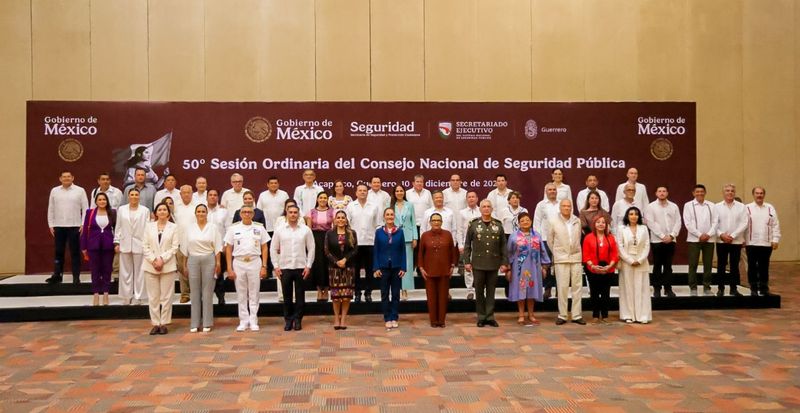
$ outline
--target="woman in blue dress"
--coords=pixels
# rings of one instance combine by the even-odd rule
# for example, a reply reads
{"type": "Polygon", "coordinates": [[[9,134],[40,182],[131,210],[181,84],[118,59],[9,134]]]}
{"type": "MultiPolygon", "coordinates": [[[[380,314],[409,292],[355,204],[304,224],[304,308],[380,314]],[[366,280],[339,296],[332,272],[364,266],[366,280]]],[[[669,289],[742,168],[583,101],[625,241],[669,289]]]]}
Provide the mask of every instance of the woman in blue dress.
{"type": "Polygon", "coordinates": [[[552,262],[542,244],[541,235],[532,228],[532,217],[525,212],[518,215],[519,229],[510,234],[507,244],[509,262],[512,268],[505,274],[509,284],[508,300],[512,302],[517,302],[519,314],[518,325],[538,325],[539,321],[534,316],[534,301],[543,301],[543,291],[542,278],[547,266],[552,262]],[[525,317],[526,303],[528,308],[528,318],[525,317]]]}

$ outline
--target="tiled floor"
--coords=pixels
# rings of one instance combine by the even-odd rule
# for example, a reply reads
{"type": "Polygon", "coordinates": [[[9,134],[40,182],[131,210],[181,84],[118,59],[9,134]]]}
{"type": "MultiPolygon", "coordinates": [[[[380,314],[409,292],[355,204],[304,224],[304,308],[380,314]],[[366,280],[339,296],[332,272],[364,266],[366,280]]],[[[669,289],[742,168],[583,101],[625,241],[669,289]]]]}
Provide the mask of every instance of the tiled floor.
{"type": "Polygon", "coordinates": [[[540,327],[517,327],[514,314],[499,314],[500,328],[475,328],[471,314],[451,314],[446,329],[430,329],[425,315],[402,316],[400,329],[387,333],[379,316],[353,316],[347,331],[333,331],[330,317],[308,317],[301,332],[284,333],[279,319],[263,319],[261,332],[234,333],[236,319],[220,318],[211,334],[189,334],[187,319],[176,320],[167,336],[148,336],[149,324],[145,320],[15,323],[0,324],[0,412],[65,411],[329,411],[422,413],[431,411],[542,412],[673,412],[800,411],[800,264],[774,264],[772,290],[782,296],[782,310],[657,311],[650,325],[553,325],[554,313],[542,313],[540,327]]]}

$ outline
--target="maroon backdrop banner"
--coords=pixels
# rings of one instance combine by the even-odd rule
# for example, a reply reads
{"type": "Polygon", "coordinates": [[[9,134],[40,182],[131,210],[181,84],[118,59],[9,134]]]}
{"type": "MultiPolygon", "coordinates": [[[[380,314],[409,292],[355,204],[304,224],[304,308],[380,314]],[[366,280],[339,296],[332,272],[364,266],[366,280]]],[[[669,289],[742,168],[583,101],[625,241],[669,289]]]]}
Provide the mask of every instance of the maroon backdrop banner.
{"type": "Polygon", "coordinates": [[[101,170],[112,173],[112,185],[124,190],[135,162],[153,167],[149,179],[157,183],[167,171],[176,174],[179,184],[193,184],[197,175],[207,177],[210,188],[227,189],[232,172],[244,174],[245,186],[257,194],[266,189],[266,179],[275,174],[290,197],[305,168],[316,169],[319,184],[330,191],[334,179],[343,179],[351,197],[356,184],[378,174],[387,188],[399,183],[408,187],[415,173],[425,174],[428,189],[444,189],[451,173],[460,173],[465,186],[484,196],[492,189],[495,173],[505,173],[510,187],[523,193],[522,205],[533,211],[553,168],[561,168],[575,198],[589,173],[599,176],[600,185],[612,198],[628,167],[636,167],[652,201],[656,185],[670,185],[671,199],[680,206],[689,199],[696,174],[695,102],[553,103],[378,103],[370,102],[248,103],[174,102],[166,103],[29,101],[27,111],[26,273],[52,271],[53,245],[46,219],[49,190],[58,184],[59,171],[69,169],[76,177],[75,183],[90,193],[101,170]]]}

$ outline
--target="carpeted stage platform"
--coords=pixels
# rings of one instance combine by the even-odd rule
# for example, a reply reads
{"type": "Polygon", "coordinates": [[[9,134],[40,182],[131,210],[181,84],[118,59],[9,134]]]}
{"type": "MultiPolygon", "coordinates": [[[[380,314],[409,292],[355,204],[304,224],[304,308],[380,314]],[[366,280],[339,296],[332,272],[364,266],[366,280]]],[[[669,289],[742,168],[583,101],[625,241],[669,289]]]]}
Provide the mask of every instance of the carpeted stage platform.
{"type": "MultiPolygon", "coordinates": [[[[147,305],[124,306],[116,295],[117,283],[112,284],[111,306],[90,307],[91,293],[88,274],[81,274],[81,285],[72,285],[70,275],[65,276],[64,284],[48,285],[43,281],[50,275],[19,275],[0,280],[0,322],[112,319],[145,319],[149,317],[147,305]]],[[[752,296],[746,287],[740,286],[741,297],[726,295],[722,297],[702,295],[702,285],[698,296],[690,296],[685,266],[676,266],[674,277],[676,298],[653,298],[653,309],[657,311],[696,309],[708,310],[722,309],[781,308],[781,295],[752,296]]],[[[275,279],[262,280],[260,316],[271,317],[282,317],[282,304],[278,302],[275,279]]],[[[470,313],[474,311],[474,301],[467,299],[462,276],[452,276],[451,281],[452,298],[447,311],[454,313],[470,313]]],[[[401,314],[427,312],[423,280],[417,277],[415,281],[417,289],[411,292],[408,301],[401,302],[401,314]]],[[[235,291],[232,282],[226,281],[226,305],[218,305],[215,297],[215,317],[237,317],[237,311],[235,291]]],[[[331,303],[316,301],[316,291],[311,291],[306,294],[306,315],[331,315],[331,303]]],[[[380,314],[380,291],[376,284],[373,293],[373,303],[352,303],[350,314],[380,314]]],[[[498,312],[516,312],[516,304],[506,301],[504,289],[506,282],[501,276],[498,283],[496,308],[498,312]]],[[[174,297],[174,318],[188,318],[190,304],[179,304],[179,294],[174,297]]],[[[557,312],[557,301],[554,297],[536,305],[536,312],[557,312]]],[[[616,275],[611,289],[612,311],[617,311],[617,300],[616,275]]],[[[590,309],[588,287],[583,286],[583,310],[590,309]]],[[[716,273],[711,291],[716,294],[716,273]]],[[[176,293],[180,289],[176,281],[176,293]]]]}

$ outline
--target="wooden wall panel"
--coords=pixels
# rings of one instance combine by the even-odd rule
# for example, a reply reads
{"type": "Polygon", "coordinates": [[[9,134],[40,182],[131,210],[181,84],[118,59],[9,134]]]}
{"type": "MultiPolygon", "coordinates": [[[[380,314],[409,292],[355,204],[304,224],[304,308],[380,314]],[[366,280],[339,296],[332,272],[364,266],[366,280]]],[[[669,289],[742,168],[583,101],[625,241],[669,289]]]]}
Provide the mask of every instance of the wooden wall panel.
{"type": "Polygon", "coordinates": [[[425,97],[427,101],[479,101],[475,44],[477,40],[477,0],[443,0],[425,2],[425,97]]]}
{"type": "Polygon", "coordinates": [[[205,0],[149,0],[149,51],[148,55],[149,69],[149,91],[150,101],[199,101],[205,99],[205,71],[204,40],[205,0]]]}
{"type": "Polygon", "coordinates": [[[316,99],[320,101],[369,101],[371,97],[370,90],[370,0],[317,0],[316,5],[316,99]]]}
{"type": "Polygon", "coordinates": [[[267,35],[263,41],[264,49],[259,61],[259,96],[268,101],[313,101],[316,95],[315,74],[315,0],[267,0],[265,4],[264,27],[267,35]]]}
{"type": "Polygon", "coordinates": [[[585,11],[584,0],[532,0],[532,101],[585,101],[585,51],[584,21],[585,11]]]}
{"type": "Polygon", "coordinates": [[[477,40],[475,47],[476,92],[479,99],[486,101],[531,101],[532,62],[531,57],[531,0],[507,0],[499,2],[495,0],[477,0],[477,40]]]}
{"type": "Polygon", "coordinates": [[[87,100],[91,98],[90,72],[90,0],[32,0],[31,5],[33,99],[66,100],[87,100]]]}
{"type": "Polygon", "coordinates": [[[371,81],[372,101],[423,101],[425,97],[425,69],[424,18],[424,0],[397,1],[393,0],[371,0],[371,41],[370,45],[371,65],[371,81]]]}
{"type": "Polygon", "coordinates": [[[768,2],[753,0],[743,0],[742,36],[743,64],[742,129],[744,136],[744,158],[742,164],[746,184],[744,190],[747,199],[751,199],[748,189],[755,185],[764,185],[767,190],[767,201],[777,206],[783,229],[782,248],[775,252],[776,259],[787,259],[797,257],[798,233],[798,191],[796,182],[798,178],[797,153],[798,129],[795,122],[796,106],[795,29],[795,2],[791,0],[779,0],[768,2]]]}
{"type": "MultiPolygon", "coordinates": [[[[31,60],[31,14],[30,0],[8,0],[0,2],[0,45],[0,88],[3,92],[0,96],[0,134],[3,138],[4,150],[0,152],[0,185],[7,193],[20,194],[25,192],[26,118],[26,101],[32,97],[31,60]]],[[[25,239],[24,227],[21,223],[25,222],[25,197],[13,196],[0,203],[0,214],[7,219],[0,220],[0,231],[4,236],[0,242],[0,274],[22,272],[24,268],[25,243],[20,241],[25,239]]]]}
{"type": "Polygon", "coordinates": [[[147,2],[140,0],[91,0],[91,88],[93,100],[148,100],[148,33],[147,2]]]}

